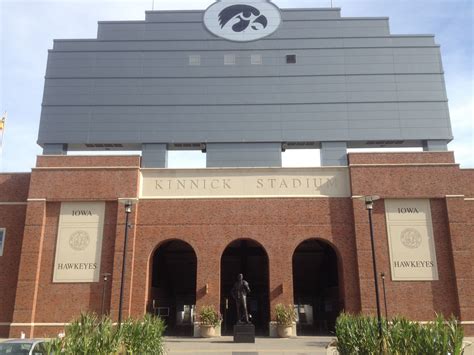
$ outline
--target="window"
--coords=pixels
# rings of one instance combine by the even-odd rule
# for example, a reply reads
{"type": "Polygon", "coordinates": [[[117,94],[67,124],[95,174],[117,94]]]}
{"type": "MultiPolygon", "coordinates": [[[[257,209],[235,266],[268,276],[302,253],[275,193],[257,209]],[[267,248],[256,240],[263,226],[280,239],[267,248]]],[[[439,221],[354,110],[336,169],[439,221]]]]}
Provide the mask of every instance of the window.
{"type": "Polygon", "coordinates": [[[235,54],[227,54],[225,55],[224,56],[224,65],[235,65],[236,63],[236,59],[235,54]]]}
{"type": "Polygon", "coordinates": [[[296,64],[296,55],[294,54],[290,54],[292,55],[286,55],[286,63],[289,64],[296,64]]]}
{"type": "Polygon", "coordinates": [[[262,63],[262,55],[260,54],[252,54],[251,57],[251,64],[254,65],[261,65],[262,63]]]}
{"type": "Polygon", "coordinates": [[[3,255],[3,251],[5,242],[5,238],[6,230],[5,228],[0,228],[0,255],[1,257],[3,255]]]}
{"type": "Polygon", "coordinates": [[[194,66],[199,66],[201,63],[201,56],[199,55],[189,55],[189,65],[194,66]]]}

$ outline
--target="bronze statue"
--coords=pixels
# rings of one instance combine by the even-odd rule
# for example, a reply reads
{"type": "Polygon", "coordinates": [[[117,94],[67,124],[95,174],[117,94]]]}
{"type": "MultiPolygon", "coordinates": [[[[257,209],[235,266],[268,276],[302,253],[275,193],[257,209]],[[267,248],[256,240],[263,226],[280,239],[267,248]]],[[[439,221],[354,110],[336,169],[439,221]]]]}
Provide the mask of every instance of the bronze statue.
{"type": "Polygon", "coordinates": [[[232,296],[236,302],[237,314],[238,319],[237,323],[245,323],[250,324],[247,308],[247,304],[246,300],[247,296],[250,292],[249,283],[243,279],[243,275],[239,273],[238,279],[235,283],[231,291],[232,296]]]}

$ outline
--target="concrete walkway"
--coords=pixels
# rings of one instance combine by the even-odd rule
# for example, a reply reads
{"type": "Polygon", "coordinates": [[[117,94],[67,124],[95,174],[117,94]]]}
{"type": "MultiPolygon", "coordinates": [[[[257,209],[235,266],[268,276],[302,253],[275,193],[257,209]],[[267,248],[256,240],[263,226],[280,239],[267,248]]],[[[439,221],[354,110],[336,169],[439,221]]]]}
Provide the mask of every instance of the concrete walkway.
{"type": "Polygon", "coordinates": [[[210,355],[309,355],[321,355],[326,354],[326,346],[335,338],[329,337],[299,337],[286,339],[263,337],[257,337],[255,344],[251,344],[233,343],[233,336],[223,336],[223,337],[204,339],[206,338],[199,338],[165,337],[165,346],[169,355],[209,354],[210,355]]]}

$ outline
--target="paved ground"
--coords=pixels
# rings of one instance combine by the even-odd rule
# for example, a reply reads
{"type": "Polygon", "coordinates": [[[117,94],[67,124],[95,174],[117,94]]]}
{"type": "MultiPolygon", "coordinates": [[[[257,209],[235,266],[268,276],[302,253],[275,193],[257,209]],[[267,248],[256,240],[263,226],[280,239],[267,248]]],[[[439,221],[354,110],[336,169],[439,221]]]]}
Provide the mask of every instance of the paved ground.
{"type": "MultiPolygon", "coordinates": [[[[286,339],[264,337],[256,338],[256,344],[241,344],[233,343],[233,336],[207,339],[199,338],[189,338],[167,337],[165,338],[167,354],[172,355],[184,355],[195,354],[202,355],[206,354],[213,355],[320,355],[327,354],[326,347],[334,338],[328,337],[301,337],[286,339]]],[[[465,349],[465,355],[474,355],[474,341],[474,337],[464,338],[473,344],[465,349]]]]}
{"type": "MultiPolygon", "coordinates": [[[[166,348],[169,355],[185,355],[194,354],[203,355],[207,354],[212,355],[321,355],[326,354],[326,346],[333,339],[330,337],[301,337],[286,339],[262,337],[256,339],[256,344],[235,344],[232,337],[224,337],[207,339],[199,338],[165,337],[166,348]]],[[[464,339],[473,344],[465,349],[465,355],[474,355],[474,336],[464,339]]],[[[7,340],[0,338],[0,342],[7,340]]]]}
{"type": "Polygon", "coordinates": [[[228,336],[207,339],[199,338],[184,338],[166,337],[165,342],[168,354],[171,355],[207,354],[212,355],[307,355],[319,355],[326,354],[326,346],[330,343],[333,338],[329,337],[301,337],[286,339],[262,337],[256,337],[256,344],[241,344],[233,342],[233,337],[228,336]]]}

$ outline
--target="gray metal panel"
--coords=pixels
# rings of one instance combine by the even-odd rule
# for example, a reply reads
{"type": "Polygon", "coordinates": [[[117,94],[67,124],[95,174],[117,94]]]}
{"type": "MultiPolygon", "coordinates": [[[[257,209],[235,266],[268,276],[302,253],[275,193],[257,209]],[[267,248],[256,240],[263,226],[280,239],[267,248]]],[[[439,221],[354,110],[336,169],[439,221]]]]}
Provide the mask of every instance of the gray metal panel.
{"type": "Polygon", "coordinates": [[[432,36],[390,36],[387,18],[340,18],[340,9],[319,10],[283,10],[283,26],[267,39],[244,43],[237,43],[218,39],[207,32],[201,22],[203,12],[147,12],[147,21],[99,23],[99,40],[79,40],[57,41],[49,55],[39,137],[39,144],[121,143],[125,144],[206,143],[332,141],[360,141],[380,139],[421,141],[426,140],[448,140],[452,137],[439,49],[432,36]],[[236,65],[224,65],[224,54],[236,54],[236,65]],[[200,55],[201,65],[189,66],[189,55],[200,55]],[[262,65],[251,64],[251,54],[262,54],[262,65]],[[297,64],[286,64],[286,54],[297,54],[297,64]]]}
{"type": "Polygon", "coordinates": [[[67,155],[67,151],[68,149],[67,144],[45,144],[43,147],[43,155],[67,155]]]}
{"type": "Polygon", "coordinates": [[[347,155],[347,142],[321,142],[321,148],[320,152],[321,158],[320,157],[321,166],[348,166],[347,155]]]}
{"type": "Polygon", "coordinates": [[[444,140],[429,140],[424,142],[423,143],[423,150],[426,151],[448,151],[448,142],[444,140]]]}
{"type": "Polygon", "coordinates": [[[446,95],[442,81],[425,82],[422,75],[412,75],[410,81],[397,82],[394,75],[359,76],[345,76],[284,77],[244,78],[208,78],[198,79],[186,78],[141,79],[123,78],[113,79],[109,78],[98,81],[97,79],[47,79],[45,86],[44,105],[153,105],[225,105],[248,104],[278,104],[356,102],[439,101],[447,101],[446,95]]]}
{"type": "Polygon", "coordinates": [[[410,49],[429,48],[439,48],[439,45],[434,44],[433,38],[424,36],[419,38],[415,37],[403,38],[404,42],[403,46],[395,45],[391,40],[393,36],[388,37],[368,38],[349,38],[344,41],[343,38],[311,38],[287,39],[271,40],[269,39],[244,43],[240,43],[221,40],[198,41],[194,40],[170,41],[108,41],[86,40],[55,40],[53,47],[54,51],[94,51],[98,52],[109,51],[141,51],[145,52],[150,51],[212,51],[235,50],[241,51],[256,50],[305,49],[350,48],[406,48],[410,49]],[[418,41],[423,41],[421,46],[418,41]]]}
{"type": "Polygon", "coordinates": [[[141,168],[166,168],[168,163],[168,153],[166,144],[142,144],[142,149],[141,168]]]}
{"type": "Polygon", "coordinates": [[[227,144],[211,143],[213,144],[207,144],[206,155],[206,167],[259,167],[263,166],[274,167],[282,167],[281,148],[281,143],[249,143],[227,144]]]}
{"type": "MultiPolygon", "coordinates": [[[[99,23],[98,36],[98,40],[168,40],[207,40],[218,39],[217,37],[206,30],[201,22],[182,22],[150,23],[144,22],[107,22],[99,23]]],[[[348,21],[339,20],[327,21],[292,21],[284,20],[278,31],[268,38],[272,39],[297,38],[316,38],[382,36],[389,36],[388,20],[375,20],[361,19],[348,21]]]]}
{"type": "MultiPolygon", "coordinates": [[[[282,16],[284,20],[298,20],[298,21],[339,19],[341,10],[340,8],[306,8],[304,9],[282,9],[282,16]]],[[[203,16],[203,11],[199,10],[192,10],[188,11],[146,11],[146,22],[169,22],[173,23],[177,22],[177,17],[179,17],[179,22],[202,22],[203,16]]]]}

